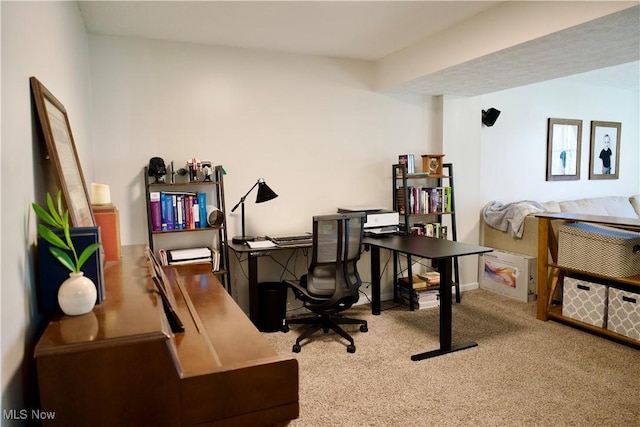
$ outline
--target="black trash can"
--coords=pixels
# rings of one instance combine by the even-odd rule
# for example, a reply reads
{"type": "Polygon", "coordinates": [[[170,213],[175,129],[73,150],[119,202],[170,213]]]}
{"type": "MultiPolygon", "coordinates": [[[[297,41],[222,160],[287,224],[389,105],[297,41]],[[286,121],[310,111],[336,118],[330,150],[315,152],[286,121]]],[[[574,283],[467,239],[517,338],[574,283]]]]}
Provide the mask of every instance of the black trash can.
{"type": "Polygon", "coordinates": [[[286,313],[287,291],[286,285],[280,282],[263,282],[258,285],[259,310],[258,329],[262,332],[273,332],[282,331],[286,313]]]}

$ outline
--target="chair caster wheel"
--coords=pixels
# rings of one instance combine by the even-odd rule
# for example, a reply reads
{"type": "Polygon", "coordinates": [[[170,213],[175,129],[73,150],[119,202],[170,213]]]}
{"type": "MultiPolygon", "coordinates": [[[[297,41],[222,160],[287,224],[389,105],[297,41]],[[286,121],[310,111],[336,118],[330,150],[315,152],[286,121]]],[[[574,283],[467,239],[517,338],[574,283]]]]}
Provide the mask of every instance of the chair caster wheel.
{"type": "Polygon", "coordinates": [[[282,332],[285,333],[289,332],[290,329],[288,325],[284,325],[281,329],[282,332]]]}
{"type": "Polygon", "coordinates": [[[356,350],[355,345],[351,344],[347,346],[347,352],[350,353],[355,353],[356,350]]]}
{"type": "Polygon", "coordinates": [[[301,350],[301,346],[297,344],[294,344],[292,348],[292,352],[299,353],[301,350]]]}
{"type": "Polygon", "coordinates": [[[367,325],[361,325],[360,327],[360,331],[363,332],[368,332],[368,328],[367,325]]]}

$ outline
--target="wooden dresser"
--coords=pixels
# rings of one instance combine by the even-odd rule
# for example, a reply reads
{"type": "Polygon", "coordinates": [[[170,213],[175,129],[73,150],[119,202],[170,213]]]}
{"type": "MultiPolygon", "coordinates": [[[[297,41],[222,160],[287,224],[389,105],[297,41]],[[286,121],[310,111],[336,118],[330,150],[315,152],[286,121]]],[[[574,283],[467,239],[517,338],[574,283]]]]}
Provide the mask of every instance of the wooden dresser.
{"type": "Polygon", "coordinates": [[[136,426],[260,426],[285,425],[299,414],[297,360],[289,356],[279,356],[209,270],[164,268],[186,331],[172,334],[160,297],[155,293],[142,246],[124,246],[121,260],[107,262],[105,268],[106,300],[95,307],[92,313],[75,317],[62,316],[50,322],[35,349],[42,411],[55,412],[55,418],[43,423],[47,425],[136,426]]]}

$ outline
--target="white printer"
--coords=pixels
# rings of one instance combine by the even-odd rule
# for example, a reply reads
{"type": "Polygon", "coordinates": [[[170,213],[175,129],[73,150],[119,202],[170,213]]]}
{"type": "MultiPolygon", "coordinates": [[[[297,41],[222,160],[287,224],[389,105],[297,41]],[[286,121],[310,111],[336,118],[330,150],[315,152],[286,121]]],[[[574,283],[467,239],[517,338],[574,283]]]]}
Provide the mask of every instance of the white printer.
{"type": "Polygon", "coordinates": [[[338,213],[364,212],[366,216],[365,215],[364,231],[368,234],[386,234],[398,232],[399,216],[398,212],[381,208],[365,207],[349,207],[347,208],[338,208],[338,213]]]}

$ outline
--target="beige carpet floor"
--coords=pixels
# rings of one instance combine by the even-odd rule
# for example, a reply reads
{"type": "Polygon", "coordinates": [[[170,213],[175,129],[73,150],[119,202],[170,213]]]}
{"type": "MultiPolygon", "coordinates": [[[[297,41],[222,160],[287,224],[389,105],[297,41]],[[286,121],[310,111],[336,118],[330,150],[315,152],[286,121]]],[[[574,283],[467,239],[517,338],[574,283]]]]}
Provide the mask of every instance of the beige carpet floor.
{"type": "Polygon", "coordinates": [[[369,320],[369,333],[359,332],[357,326],[350,327],[358,350],[353,354],[346,353],[346,342],[334,333],[316,335],[304,344],[300,353],[292,353],[291,348],[300,329],[300,325],[293,325],[289,333],[263,333],[280,354],[292,354],[299,361],[300,417],[292,422],[292,426],[584,426],[640,426],[640,351],[635,349],[554,321],[544,322],[535,319],[535,303],[522,303],[479,289],[462,293],[462,303],[453,306],[453,344],[469,341],[477,341],[478,347],[417,362],[410,361],[410,355],[438,348],[439,313],[437,308],[410,312],[406,306],[397,307],[391,302],[384,302],[381,316],[372,316],[368,304],[352,308],[347,314],[369,320]]]}

